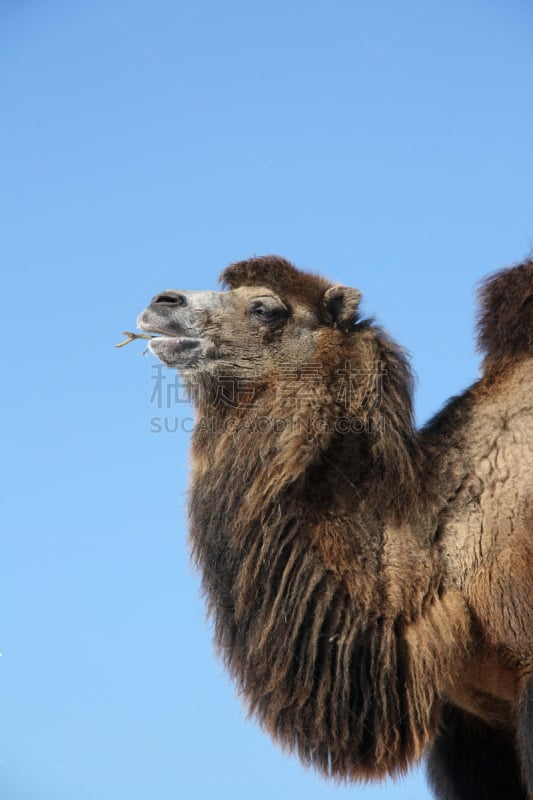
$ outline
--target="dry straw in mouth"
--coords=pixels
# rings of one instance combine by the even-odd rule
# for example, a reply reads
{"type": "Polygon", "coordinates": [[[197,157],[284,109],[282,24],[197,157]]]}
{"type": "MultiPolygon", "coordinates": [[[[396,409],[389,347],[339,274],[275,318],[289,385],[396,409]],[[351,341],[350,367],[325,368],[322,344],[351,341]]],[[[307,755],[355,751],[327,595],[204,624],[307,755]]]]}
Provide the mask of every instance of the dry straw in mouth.
{"type": "Polygon", "coordinates": [[[115,345],[118,348],[122,347],[128,344],[136,339],[145,339],[149,340],[156,337],[154,335],[141,333],[141,334],[136,333],[132,332],[124,331],[123,335],[129,337],[115,345]]]}

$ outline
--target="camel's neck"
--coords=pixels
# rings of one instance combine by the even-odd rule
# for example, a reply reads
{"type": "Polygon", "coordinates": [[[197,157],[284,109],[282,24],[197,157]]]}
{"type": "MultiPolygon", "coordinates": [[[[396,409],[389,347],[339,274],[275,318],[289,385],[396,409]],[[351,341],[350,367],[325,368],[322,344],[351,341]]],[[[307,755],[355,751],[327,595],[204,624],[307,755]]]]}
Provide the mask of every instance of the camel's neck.
{"type": "Polygon", "coordinates": [[[465,622],[460,602],[445,586],[437,555],[425,535],[418,444],[412,425],[410,371],[401,351],[378,330],[367,328],[351,340],[354,352],[338,353],[335,365],[329,350],[317,355],[325,370],[289,376],[281,383],[275,379],[236,408],[222,405],[201,409],[193,440],[193,477],[190,497],[191,543],[215,625],[216,641],[249,704],[275,736],[326,773],[348,778],[379,777],[420,757],[433,728],[436,702],[447,683],[465,622]]]}
{"type": "MultiPolygon", "coordinates": [[[[342,433],[319,423],[327,409],[280,415],[279,405],[267,415],[264,406],[206,411],[195,430],[193,446],[193,478],[190,497],[191,539],[194,556],[203,573],[203,585],[214,621],[217,644],[251,707],[275,736],[326,773],[347,777],[378,777],[420,756],[432,729],[435,698],[455,648],[456,624],[451,620],[453,600],[442,597],[430,548],[420,545],[417,530],[389,521],[399,516],[393,500],[399,487],[385,478],[399,478],[397,457],[367,431],[342,433]],[[265,429],[281,420],[271,435],[265,429]]],[[[408,462],[408,432],[396,431],[387,435],[408,462]]]]}

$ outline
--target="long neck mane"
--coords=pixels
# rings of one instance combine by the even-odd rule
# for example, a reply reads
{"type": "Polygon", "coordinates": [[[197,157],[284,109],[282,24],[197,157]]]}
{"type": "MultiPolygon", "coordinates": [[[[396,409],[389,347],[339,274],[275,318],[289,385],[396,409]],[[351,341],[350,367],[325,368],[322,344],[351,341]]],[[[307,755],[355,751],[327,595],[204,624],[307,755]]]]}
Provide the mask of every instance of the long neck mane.
{"type": "MultiPolygon", "coordinates": [[[[416,444],[410,420],[409,396],[404,417],[398,414],[398,397],[383,398],[378,409],[371,404],[363,417],[367,429],[339,433],[336,424],[343,411],[330,395],[320,404],[305,402],[294,409],[294,391],[286,393],[293,403],[283,407],[284,397],[270,385],[261,392],[261,401],[245,407],[204,407],[193,436],[193,476],[190,499],[192,553],[203,574],[203,587],[214,623],[216,644],[252,711],[275,738],[323,772],[341,778],[379,777],[404,768],[421,755],[435,727],[438,695],[446,683],[464,622],[456,597],[443,586],[435,556],[424,533],[423,515],[412,509],[416,488],[416,444]],[[277,430],[264,432],[269,420],[289,422],[277,430]],[[403,478],[405,498],[397,485],[403,478]],[[378,423],[387,429],[371,430],[378,423]]],[[[391,362],[388,389],[394,395],[411,390],[391,362]]]]}

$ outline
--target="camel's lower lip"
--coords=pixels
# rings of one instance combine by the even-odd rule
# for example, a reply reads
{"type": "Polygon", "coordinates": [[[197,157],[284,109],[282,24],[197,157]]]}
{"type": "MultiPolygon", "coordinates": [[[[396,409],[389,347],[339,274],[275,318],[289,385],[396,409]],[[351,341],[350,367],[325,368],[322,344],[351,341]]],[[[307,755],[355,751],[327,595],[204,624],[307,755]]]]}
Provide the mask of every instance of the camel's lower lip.
{"type": "Polygon", "coordinates": [[[187,366],[198,359],[201,349],[201,340],[197,338],[182,336],[157,335],[149,344],[149,349],[153,354],[167,365],[176,367],[187,366]]]}

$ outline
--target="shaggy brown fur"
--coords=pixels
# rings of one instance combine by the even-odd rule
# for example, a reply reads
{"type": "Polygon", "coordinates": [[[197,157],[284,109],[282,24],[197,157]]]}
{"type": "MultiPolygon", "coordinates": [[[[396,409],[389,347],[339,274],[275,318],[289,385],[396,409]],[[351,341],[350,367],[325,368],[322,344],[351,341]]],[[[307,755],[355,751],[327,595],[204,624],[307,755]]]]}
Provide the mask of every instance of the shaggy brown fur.
{"type": "Polygon", "coordinates": [[[489,368],[494,360],[529,355],[533,352],[533,259],[527,259],[522,264],[502,270],[495,275],[488,277],[482,284],[479,291],[480,309],[478,320],[478,343],[480,351],[486,355],[489,368]]]}
{"type": "Polygon", "coordinates": [[[404,354],[381,329],[358,315],[359,292],[299,271],[278,256],[232,264],[221,276],[230,292],[165,292],[138,318],[140,327],[168,335],[149,346],[163,361],[181,370],[197,406],[190,500],[191,545],[215,627],[216,642],[251,711],[277,740],[327,775],[344,779],[378,778],[404,770],[430,746],[430,775],[437,797],[460,800],[533,797],[531,755],[533,639],[531,504],[529,469],[533,449],[531,383],[533,265],[530,261],[486,281],[481,292],[480,342],[486,353],[484,377],[461,397],[455,399],[419,434],[412,428],[412,377],[404,354]],[[499,750],[505,768],[494,765],[499,750]]]}

